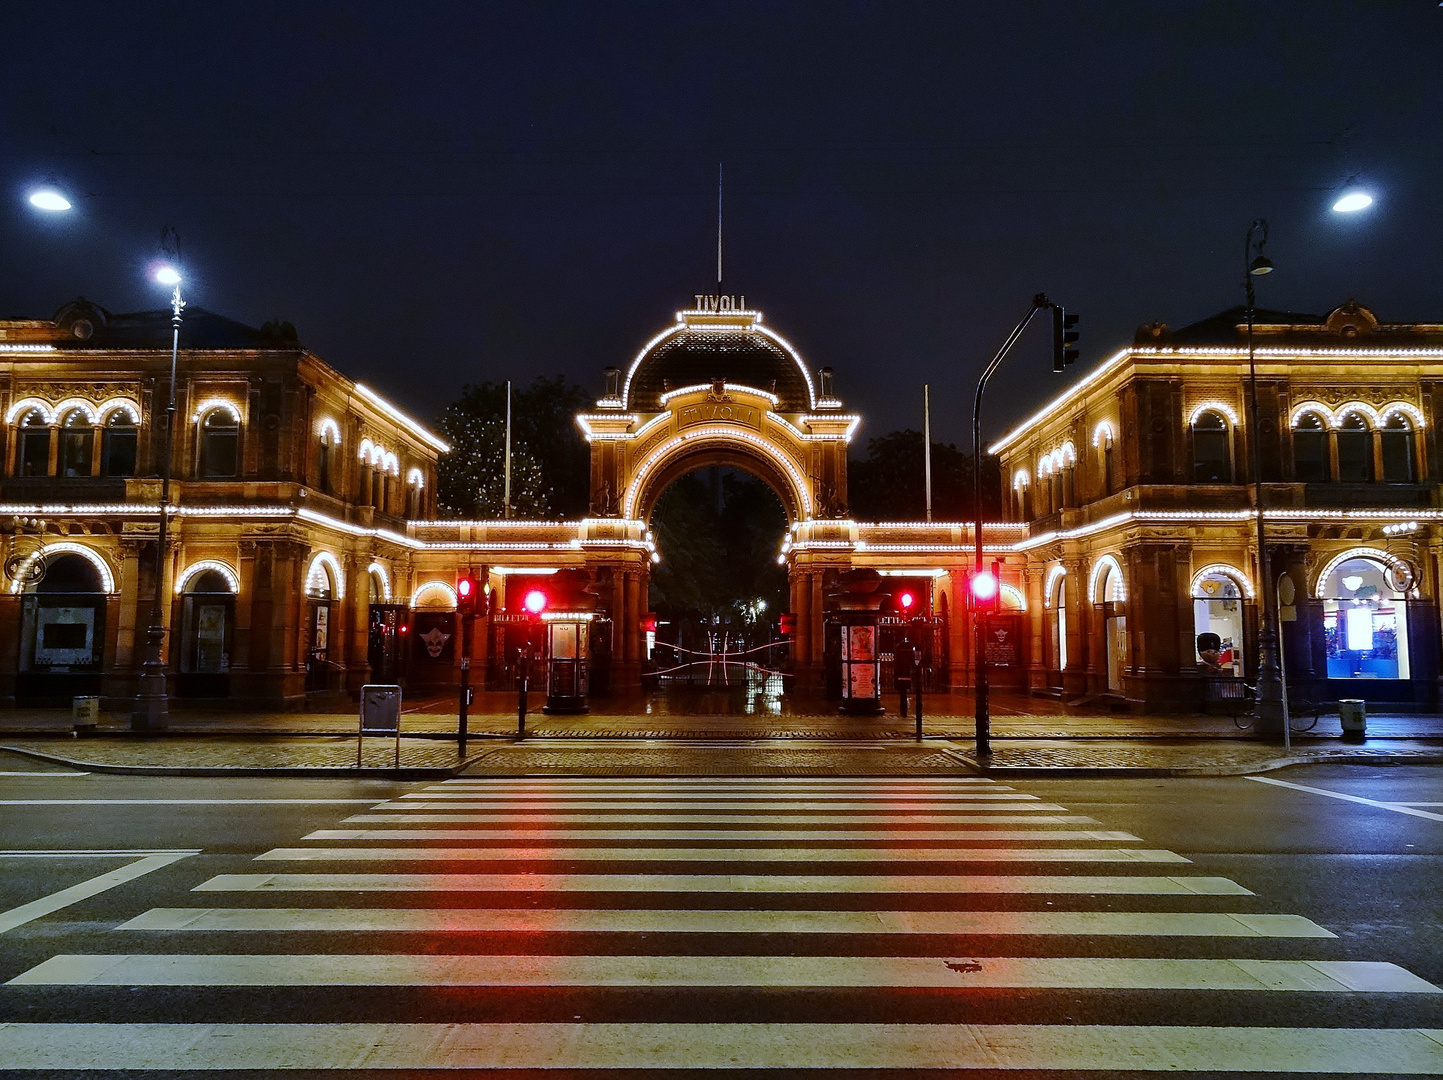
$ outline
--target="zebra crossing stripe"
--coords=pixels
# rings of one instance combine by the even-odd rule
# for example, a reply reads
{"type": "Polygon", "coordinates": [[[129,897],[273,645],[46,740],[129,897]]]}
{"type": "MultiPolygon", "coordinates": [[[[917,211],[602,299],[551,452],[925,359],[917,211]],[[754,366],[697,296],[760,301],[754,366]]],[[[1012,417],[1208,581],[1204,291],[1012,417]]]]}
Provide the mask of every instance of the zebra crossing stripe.
{"type": "Polygon", "coordinates": [[[1130,1072],[1211,1071],[1435,1075],[1443,1072],[1443,1029],[1054,1025],[751,1023],[716,1024],[628,1023],[596,1024],[573,1023],[113,1024],[8,1023],[0,1026],[0,1060],[14,1070],[62,1070],[497,1069],[761,1069],[765,1068],[1070,1070],[1115,1074],[1122,1062],[1130,1072]]]}
{"type": "Polygon", "coordinates": [[[6,985],[168,986],[440,986],[541,987],[1078,989],[1350,992],[1438,994],[1443,990],[1392,963],[1314,960],[1019,957],[915,957],[620,955],[242,954],[60,954],[11,979],[6,985]]]}
{"type": "Polygon", "coordinates": [[[196,892],[580,892],[761,894],[768,893],[943,894],[1191,895],[1255,895],[1232,880],[1216,877],[1042,875],[974,876],[938,875],[809,875],[465,874],[220,874],[194,887],[196,892]]]}
{"type": "Polygon", "coordinates": [[[1127,862],[1185,864],[1191,861],[1173,852],[1156,849],[1086,848],[820,848],[608,847],[363,847],[276,848],[256,856],[254,861],[315,862],[519,861],[725,862],[729,863],[792,862],[815,863],[838,862],[1127,862]]]}
{"type": "Polygon", "coordinates": [[[515,814],[502,812],[396,813],[365,813],[345,817],[344,823],[404,824],[513,823],[523,822],[527,825],[563,823],[605,822],[611,824],[646,824],[657,826],[698,824],[723,826],[740,822],[784,822],[789,825],[834,824],[869,824],[890,823],[906,826],[915,824],[956,825],[1025,824],[1029,825],[1098,824],[1097,819],[1085,815],[1012,813],[1017,810],[1037,811],[1041,807],[1035,805],[1026,807],[1009,807],[1007,813],[991,812],[983,814],[955,813],[947,814],[909,813],[904,817],[886,814],[806,814],[781,816],[771,813],[738,811],[727,814],[655,814],[639,811],[592,810],[588,811],[558,811],[522,818],[515,814]]]}
{"type": "MultiPolygon", "coordinates": [[[[862,830],[727,829],[723,830],[685,830],[661,838],[670,839],[729,841],[756,840],[846,840],[850,842],[915,843],[967,843],[1013,841],[1042,842],[1072,841],[1143,842],[1141,838],[1123,831],[1056,829],[1052,830],[994,829],[862,830]]],[[[309,841],[486,840],[656,840],[659,835],[656,829],[575,829],[557,828],[473,829],[319,829],[302,838],[309,841]]]]}
{"type": "Polygon", "coordinates": [[[302,908],[153,908],[117,927],[121,930],[150,931],[607,933],[842,934],[1028,936],[1036,935],[1217,937],[1228,938],[1332,938],[1336,935],[1306,918],[1292,914],[1045,911],[917,911],[576,909],[302,908]]]}
{"type": "MultiPolygon", "coordinates": [[[[836,807],[889,807],[901,804],[945,805],[955,803],[986,802],[1040,802],[1036,795],[1012,791],[987,791],[981,792],[925,794],[860,794],[853,792],[833,794],[806,792],[803,798],[790,798],[783,792],[749,793],[727,793],[724,805],[772,807],[797,805],[821,809],[836,807]]],[[[591,805],[635,800],[619,798],[616,793],[585,793],[577,791],[515,795],[503,792],[469,793],[423,791],[404,794],[390,801],[390,805],[404,805],[415,802],[441,801],[480,805],[493,804],[515,807],[535,805],[591,805]]],[[[669,791],[647,799],[648,805],[670,805],[715,804],[720,796],[714,793],[692,794],[686,791],[669,791]]]]}

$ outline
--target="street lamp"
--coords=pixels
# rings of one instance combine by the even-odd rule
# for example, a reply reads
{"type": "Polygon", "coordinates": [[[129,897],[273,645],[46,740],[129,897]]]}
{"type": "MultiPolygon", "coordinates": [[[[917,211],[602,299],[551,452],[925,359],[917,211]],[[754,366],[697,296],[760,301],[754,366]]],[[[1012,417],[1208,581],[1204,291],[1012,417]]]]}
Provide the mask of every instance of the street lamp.
{"type": "Polygon", "coordinates": [[[176,396],[176,378],[179,336],[185,304],[181,295],[182,277],[178,269],[179,259],[178,237],[174,229],[167,227],[162,239],[162,247],[171,260],[156,267],[152,275],[158,283],[172,287],[172,353],[167,405],[164,424],[158,431],[162,481],[159,503],[159,519],[154,566],[154,594],[146,640],[145,655],[140,674],[131,722],[132,729],[146,731],[162,730],[168,726],[168,701],[165,666],[161,657],[165,634],[162,604],[165,599],[163,585],[167,544],[169,499],[172,474],[172,441],[176,396]]]}
{"type": "Polygon", "coordinates": [[[1364,191],[1354,189],[1346,192],[1332,204],[1332,211],[1340,213],[1353,213],[1367,208],[1373,204],[1374,200],[1372,195],[1364,191]]]}
{"type": "Polygon", "coordinates": [[[1276,734],[1283,730],[1282,684],[1278,662],[1277,611],[1275,584],[1269,566],[1266,544],[1262,471],[1260,412],[1254,343],[1255,299],[1254,279],[1273,272],[1273,263],[1261,253],[1269,232],[1266,220],[1258,219],[1249,225],[1245,239],[1244,276],[1250,397],[1249,404],[1249,438],[1258,560],[1259,587],[1263,597],[1263,609],[1258,641],[1259,663],[1257,681],[1257,729],[1259,733],[1276,734]]]}
{"type": "Polygon", "coordinates": [[[72,207],[71,202],[58,190],[52,187],[42,187],[30,193],[28,200],[31,205],[45,212],[54,213],[69,211],[72,207]]]}

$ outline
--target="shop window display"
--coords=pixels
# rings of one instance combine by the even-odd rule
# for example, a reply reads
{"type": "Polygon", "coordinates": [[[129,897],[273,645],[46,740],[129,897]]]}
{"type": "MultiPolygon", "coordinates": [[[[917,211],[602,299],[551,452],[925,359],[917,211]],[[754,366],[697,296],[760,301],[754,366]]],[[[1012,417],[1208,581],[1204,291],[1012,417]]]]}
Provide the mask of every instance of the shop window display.
{"type": "Polygon", "coordinates": [[[1327,676],[1331,679],[1409,679],[1407,607],[1405,591],[1393,587],[1386,564],[1374,558],[1359,557],[1346,560],[1337,566],[1322,583],[1323,615],[1327,662],[1327,676]]]}

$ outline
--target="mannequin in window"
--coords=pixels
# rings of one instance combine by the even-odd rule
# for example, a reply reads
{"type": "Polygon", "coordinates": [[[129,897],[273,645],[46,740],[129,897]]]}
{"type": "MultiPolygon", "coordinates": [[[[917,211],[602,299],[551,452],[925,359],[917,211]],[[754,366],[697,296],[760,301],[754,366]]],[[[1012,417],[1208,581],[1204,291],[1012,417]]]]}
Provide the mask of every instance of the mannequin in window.
{"type": "Polygon", "coordinates": [[[1201,674],[1210,675],[1222,675],[1226,673],[1220,661],[1221,647],[1221,638],[1217,633],[1205,632],[1197,636],[1196,645],[1199,658],[1198,670],[1201,674]]]}

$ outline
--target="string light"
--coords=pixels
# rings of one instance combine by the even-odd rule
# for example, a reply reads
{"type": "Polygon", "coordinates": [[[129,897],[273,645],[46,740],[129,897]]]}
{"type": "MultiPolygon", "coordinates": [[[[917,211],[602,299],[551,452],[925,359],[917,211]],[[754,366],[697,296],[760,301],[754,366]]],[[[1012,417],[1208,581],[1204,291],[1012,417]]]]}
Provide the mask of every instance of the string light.
{"type": "Polygon", "coordinates": [[[190,581],[201,574],[210,571],[218,573],[225,579],[231,593],[238,594],[240,590],[240,580],[235,570],[227,564],[218,560],[202,560],[190,565],[176,580],[174,590],[177,595],[181,595],[190,581]]]}

